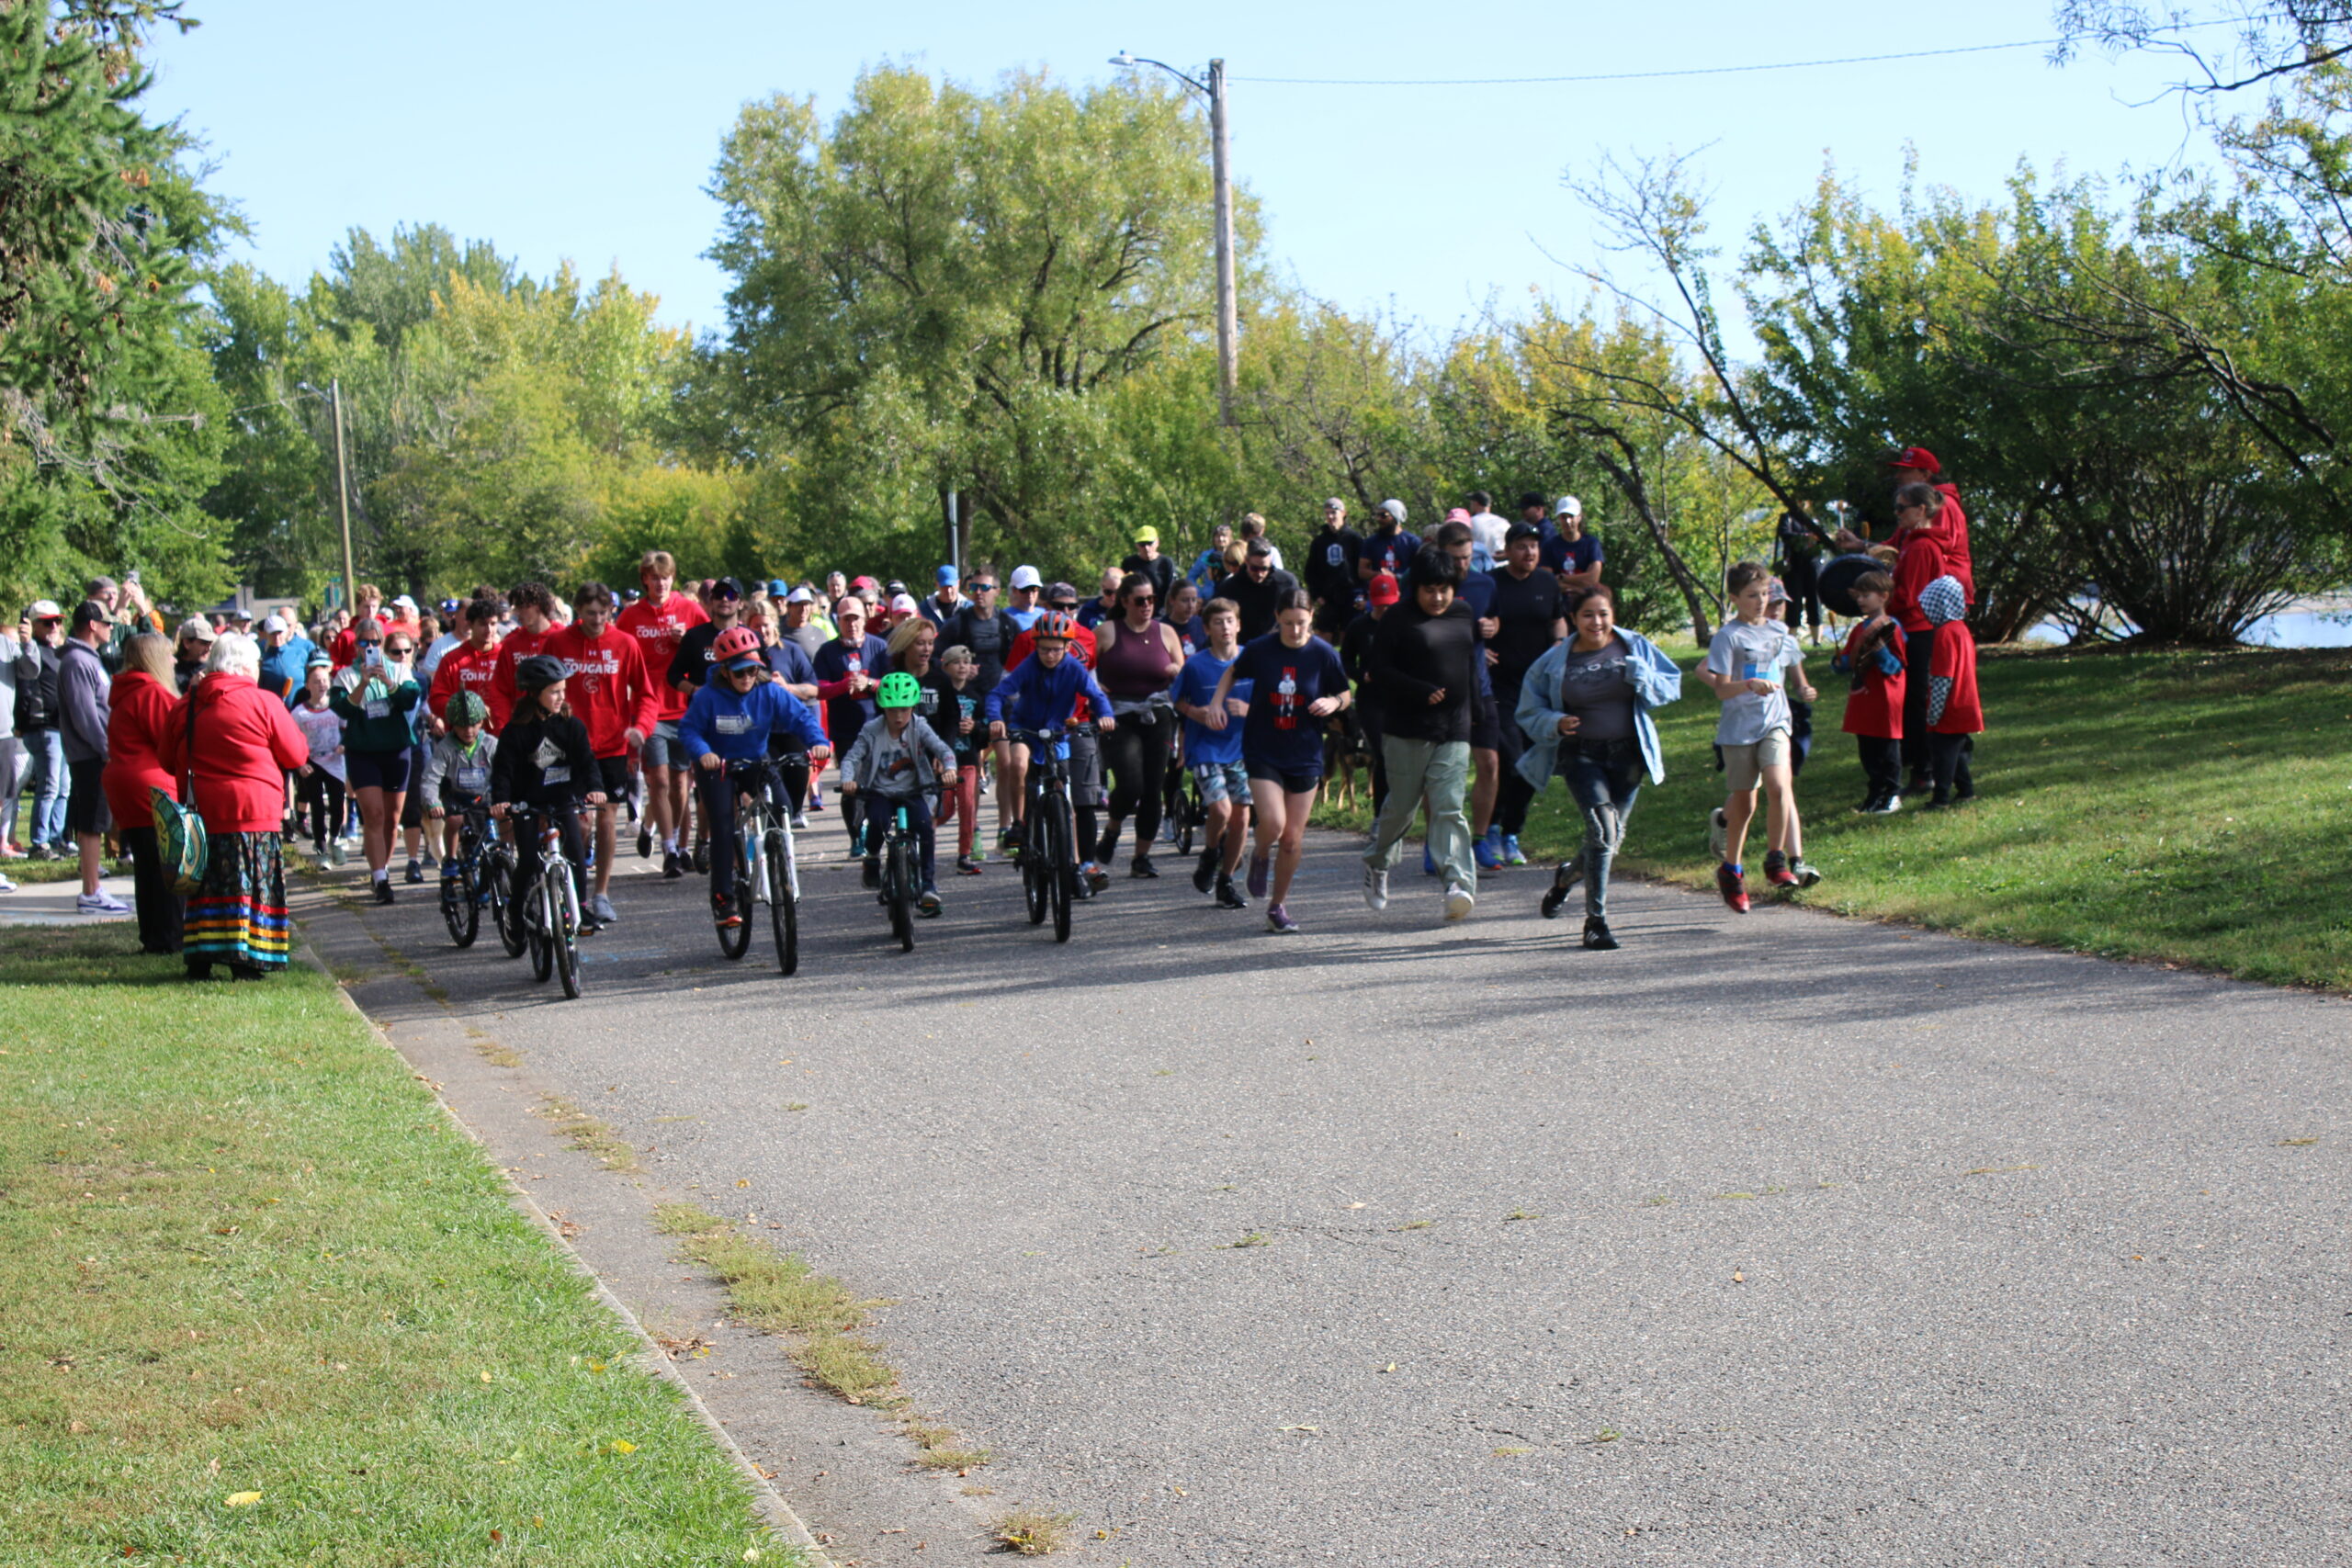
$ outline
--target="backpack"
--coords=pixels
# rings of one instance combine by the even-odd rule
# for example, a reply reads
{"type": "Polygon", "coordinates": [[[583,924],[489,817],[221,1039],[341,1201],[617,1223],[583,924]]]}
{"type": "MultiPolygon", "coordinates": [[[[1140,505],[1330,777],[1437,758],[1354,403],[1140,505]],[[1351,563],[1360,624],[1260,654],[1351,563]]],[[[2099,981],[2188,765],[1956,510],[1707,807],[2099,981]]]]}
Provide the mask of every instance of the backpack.
{"type": "Polygon", "coordinates": [[[175,892],[185,897],[199,892],[209,861],[209,833],[196,807],[193,783],[195,702],[192,694],[187,700],[187,764],[182,776],[180,800],[158,788],[150,787],[151,805],[160,862],[175,892]]]}

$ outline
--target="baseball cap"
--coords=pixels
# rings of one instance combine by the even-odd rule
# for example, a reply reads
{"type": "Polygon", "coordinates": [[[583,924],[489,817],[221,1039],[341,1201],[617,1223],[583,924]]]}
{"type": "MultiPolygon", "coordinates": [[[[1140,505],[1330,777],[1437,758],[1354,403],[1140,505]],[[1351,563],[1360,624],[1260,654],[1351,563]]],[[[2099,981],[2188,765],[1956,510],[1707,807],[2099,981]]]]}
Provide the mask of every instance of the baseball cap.
{"type": "Polygon", "coordinates": [[[771,597],[784,598],[788,595],[788,584],[782,579],[771,579],[767,585],[767,590],[771,597]]]}
{"type": "Polygon", "coordinates": [[[35,621],[62,618],[62,613],[56,603],[45,599],[32,603],[28,609],[28,618],[35,621]]]}
{"type": "Polygon", "coordinates": [[[1556,501],[1553,509],[1556,514],[1569,516],[1581,517],[1583,511],[1582,503],[1575,495],[1562,494],[1556,501]]]}
{"type": "Polygon", "coordinates": [[[1893,451],[1883,461],[1883,466],[1889,468],[1905,468],[1931,473],[1940,472],[1940,463],[1933,454],[1926,448],[1914,446],[1893,451]]]}
{"type": "Polygon", "coordinates": [[[183,621],[177,629],[175,640],[185,641],[192,638],[209,642],[216,639],[217,632],[209,620],[201,616],[192,616],[183,621]]]}
{"type": "Polygon", "coordinates": [[[1471,513],[1464,508],[1458,507],[1448,510],[1444,521],[1448,523],[1459,522],[1466,524],[1471,520],[1471,513]]]}
{"type": "Polygon", "coordinates": [[[957,568],[952,564],[943,564],[936,569],[935,581],[941,586],[958,584],[960,581],[960,574],[957,568]]]}
{"type": "Polygon", "coordinates": [[[1392,518],[1400,525],[1406,521],[1407,512],[1405,505],[1399,501],[1392,498],[1383,502],[1379,510],[1392,518]]]}
{"type": "Polygon", "coordinates": [[[1789,603],[1790,596],[1784,582],[1780,578],[1771,578],[1769,582],[1768,604],[1789,603]]]}
{"type": "Polygon", "coordinates": [[[882,592],[886,598],[894,599],[909,592],[908,584],[904,581],[893,579],[883,585],[882,592]]]}
{"type": "Polygon", "coordinates": [[[900,592],[891,599],[888,607],[893,615],[911,615],[919,613],[919,606],[910,594],[900,592]]]}
{"type": "Polygon", "coordinates": [[[1073,584],[1057,581],[1045,589],[1044,598],[1048,604],[1065,604],[1073,606],[1078,604],[1080,596],[1073,584]]]}
{"type": "Polygon", "coordinates": [[[792,588],[785,597],[785,601],[787,604],[814,604],[816,596],[807,585],[792,588]]]}
{"type": "Polygon", "coordinates": [[[1147,525],[1135,529],[1131,537],[1136,544],[1148,543],[1159,544],[1159,538],[1156,527],[1147,525]]]}
{"type": "Polygon", "coordinates": [[[1543,530],[1534,525],[1522,521],[1510,525],[1507,529],[1505,539],[1506,545],[1524,541],[1540,541],[1543,537],[1543,530]]]}
{"type": "Polygon", "coordinates": [[[868,591],[879,592],[880,584],[874,579],[869,576],[860,575],[851,580],[849,586],[853,592],[861,592],[868,591]]]}
{"type": "Polygon", "coordinates": [[[289,627],[282,616],[274,613],[263,619],[260,629],[266,634],[273,634],[288,631],[289,627]]]}
{"type": "Polygon", "coordinates": [[[326,650],[315,649],[306,661],[305,670],[321,667],[333,669],[333,658],[326,650]]]}
{"type": "Polygon", "coordinates": [[[1367,590],[1367,599],[1370,604],[1377,605],[1396,604],[1401,597],[1398,581],[1393,573],[1384,571],[1375,574],[1370,581],[1367,590]]]}
{"type": "Polygon", "coordinates": [[[1016,590],[1039,588],[1042,584],[1042,579],[1037,569],[1030,565],[1017,566],[1010,580],[1010,587],[1016,590]]]}
{"type": "Polygon", "coordinates": [[[77,605],[70,619],[70,629],[77,632],[91,625],[109,623],[112,617],[105,607],[96,602],[85,600],[77,605]]]}
{"type": "Polygon", "coordinates": [[[417,601],[410,595],[404,593],[395,597],[391,602],[395,606],[413,610],[418,608],[417,601]]]}
{"type": "Polygon", "coordinates": [[[731,576],[725,576],[716,580],[712,584],[711,592],[714,597],[730,597],[740,600],[745,596],[742,585],[740,581],[731,576]]]}
{"type": "Polygon", "coordinates": [[[1326,510],[1345,510],[1346,503],[1342,498],[1334,496],[1327,498],[1323,504],[1326,510]]]}

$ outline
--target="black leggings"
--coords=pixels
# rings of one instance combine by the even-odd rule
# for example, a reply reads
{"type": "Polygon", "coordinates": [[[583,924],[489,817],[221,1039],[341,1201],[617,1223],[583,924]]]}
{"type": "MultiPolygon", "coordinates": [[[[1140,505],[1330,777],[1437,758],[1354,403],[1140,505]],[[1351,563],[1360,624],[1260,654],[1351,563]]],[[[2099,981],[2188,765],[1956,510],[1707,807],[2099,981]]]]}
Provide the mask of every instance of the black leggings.
{"type": "Polygon", "coordinates": [[[1169,747],[1167,729],[1169,715],[1162,710],[1149,709],[1118,718],[1116,729],[1099,739],[1103,766],[1113,778],[1109,808],[1109,829],[1101,850],[1105,858],[1114,852],[1121,824],[1131,815],[1135,818],[1136,852],[1148,855],[1158,835],[1166,784],[1169,747]]]}
{"type": "Polygon", "coordinates": [[[322,767],[314,766],[309,776],[300,781],[301,798],[308,811],[314,847],[323,859],[331,839],[340,838],[344,825],[346,795],[345,783],[322,767]]]}
{"type": "Polygon", "coordinates": [[[121,835],[133,861],[136,916],[142,953],[153,954],[179,953],[182,949],[183,901],[163,867],[156,829],[151,827],[124,829],[121,835]]]}
{"type": "Polygon", "coordinates": [[[1515,838],[1522,832],[1537,791],[1519,772],[1518,763],[1527,749],[1528,740],[1515,716],[1521,691],[1519,683],[1496,682],[1495,694],[1500,720],[1500,743],[1498,753],[1500,778],[1495,824],[1505,838],[1515,838]]]}
{"type": "MultiPolygon", "coordinates": [[[[516,859],[510,898],[519,906],[539,876],[543,829],[536,820],[516,835],[516,859]]],[[[571,869],[576,900],[585,916],[587,895],[583,875],[585,859],[583,836],[580,829],[578,810],[566,807],[555,812],[561,850],[571,869]]]]}
{"type": "Polygon", "coordinates": [[[1974,793],[1971,762],[1973,749],[1973,735],[1931,733],[1926,739],[1930,756],[1934,802],[1971,798],[1974,793]]]}
{"type": "Polygon", "coordinates": [[[1927,781],[1931,772],[1928,711],[1931,683],[1931,666],[1935,637],[1932,628],[1917,634],[1906,633],[1906,680],[1901,754],[1915,789],[1927,781]]]}

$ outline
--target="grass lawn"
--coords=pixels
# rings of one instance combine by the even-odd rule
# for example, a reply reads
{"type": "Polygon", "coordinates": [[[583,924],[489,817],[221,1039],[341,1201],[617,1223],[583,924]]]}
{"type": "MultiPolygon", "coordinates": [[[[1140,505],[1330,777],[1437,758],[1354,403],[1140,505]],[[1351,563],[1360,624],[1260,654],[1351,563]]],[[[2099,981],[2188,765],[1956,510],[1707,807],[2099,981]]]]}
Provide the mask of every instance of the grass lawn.
{"type": "MultiPolygon", "coordinates": [[[[1849,915],[1897,918],[1977,935],[2096,953],[2197,964],[2247,979],[2352,990],[2352,931],[2344,896],[2352,871],[2352,650],[2106,653],[1987,651],[1980,670],[1988,724],[1974,758],[1979,800],[1962,810],[1866,819],[1851,810],[1864,791],[1853,740],[1840,732],[1845,690],[1823,651],[1808,658],[1808,674],[1821,692],[1813,755],[1798,783],[1806,854],[1826,875],[1804,900],[1849,915]]],[[[1683,699],[1660,715],[1668,781],[1642,791],[1621,865],[1691,887],[1712,887],[1705,822],[1723,793],[1709,749],[1720,704],[1695,677],[1686,677],[1683,699]]],[[[1539,801],[1521,841],[1532,859],[1548,863],[1574,850],[1582,829],[1563,788],[1555,784],[1539,801]]],[[[1761,821],[1749,839],[1750,890],[1760,889],[1761,821]]],[[[1521,873],[1501,885],[1532,902],[1539,878],[1521,873]]]]}
{"type": "Polygon", "coordinates": [[[126,956],[127,929],[0,931],[0,1511],[11,1565],[150,1562],[217,1565],[707,1564],[796,1560],[761,1529],[738,1476],[666,1386],[626,1359],[635,1349],[557,1248],[510,1208],[495,1172],[318,975],[303,967],[263,984],[187,986],[175,961],[126,956]]]}

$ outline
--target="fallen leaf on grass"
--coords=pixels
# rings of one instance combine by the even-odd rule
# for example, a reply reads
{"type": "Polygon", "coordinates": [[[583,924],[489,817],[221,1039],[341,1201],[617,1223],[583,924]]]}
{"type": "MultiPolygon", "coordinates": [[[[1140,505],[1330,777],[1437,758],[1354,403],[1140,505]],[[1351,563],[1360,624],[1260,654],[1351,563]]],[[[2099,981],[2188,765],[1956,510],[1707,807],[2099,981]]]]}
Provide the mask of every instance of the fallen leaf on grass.
{"type": "Polygon", "coordinates": [[[609,1446],[609,1451],[621,1456],[635,1452],[638,1446],[625,1439],[615,1439],[609,1446]]]}
{"type": "Polygon", "coordinates": [[[224,1500],[226,1506],[232,1507],[246,1507],[254,1506],[261,1500],[263,1494],[258,1491],[243,1491],[229,1495],[224,1500]]]}

